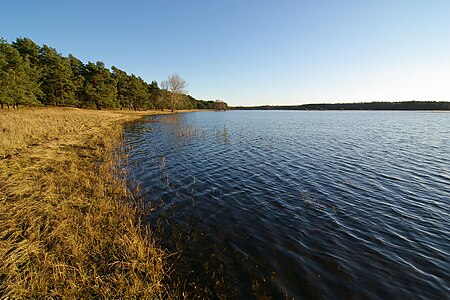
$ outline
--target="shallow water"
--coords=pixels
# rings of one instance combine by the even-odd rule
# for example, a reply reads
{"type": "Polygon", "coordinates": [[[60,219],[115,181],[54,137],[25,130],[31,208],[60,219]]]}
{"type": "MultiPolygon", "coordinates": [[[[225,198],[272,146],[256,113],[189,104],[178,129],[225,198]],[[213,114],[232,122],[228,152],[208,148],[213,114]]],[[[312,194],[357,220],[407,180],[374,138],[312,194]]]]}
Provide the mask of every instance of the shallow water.
{"type": "Polygon", "coordinates": [[[176,267],[186,273],[176,275],[187,290],[209,298],[224,296],[240,298],[269,296],[275,298],[293,297],[298,298],[429,298],[444,299],[450,295],[450,215],[450,114],[427,112],[333,112],[230,111],[193,113],[148,117],[145,122],[134,122],[126,128],[125,143],[128,153],[129,179],[140,184],[144,202],[160,207],[145,219],[159,228],[171,242],[160,242],[171,251],[178,250],[176,267]]]}

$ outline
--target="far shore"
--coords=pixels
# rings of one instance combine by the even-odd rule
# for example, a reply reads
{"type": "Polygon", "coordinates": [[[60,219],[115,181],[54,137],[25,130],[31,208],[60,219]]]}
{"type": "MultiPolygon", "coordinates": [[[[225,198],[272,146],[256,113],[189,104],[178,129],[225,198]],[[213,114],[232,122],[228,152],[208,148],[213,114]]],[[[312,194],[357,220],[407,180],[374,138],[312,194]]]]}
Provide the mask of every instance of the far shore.
{"type": "Polygon", "coordinates": [[[343,110],[360,111],[360,110],[367,111],[450,111],[450,102],[440,101],[405,101],[401,102],[372,102],[350,103],[327,103],[315,104],[293,105],[274,105],[252,106],[238,106],[230,107],[230,109],[239,110],[290,110],[313,111],[339,111],[343,110]]]}

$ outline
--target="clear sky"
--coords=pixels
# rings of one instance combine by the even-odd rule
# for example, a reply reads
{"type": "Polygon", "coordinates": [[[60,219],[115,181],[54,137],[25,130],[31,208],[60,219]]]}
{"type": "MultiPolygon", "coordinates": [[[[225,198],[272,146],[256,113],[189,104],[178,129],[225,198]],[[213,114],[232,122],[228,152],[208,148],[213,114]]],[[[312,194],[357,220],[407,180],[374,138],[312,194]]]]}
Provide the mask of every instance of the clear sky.
{"type": "Polygon", "coordinates": [[[29,37],[40,45],[45,44],[55,48],[64,55],[71,53],[84,62],[101,60],[109,67],[114,65],[126,71],[140,76],[148,82],[165,80],[169,74],[177,73],[189,83],[188,92],[197,99],[223,99],[231,105],[293,104],[328,102],[428,100],[450,101],[450,0],[298,0],[294,1],[274,0],[222,0],[166,0],[156,1],[118,0],[98,1],[2,0],[0,6],[0,36],[11,42],[18,37],[29,37]]]}

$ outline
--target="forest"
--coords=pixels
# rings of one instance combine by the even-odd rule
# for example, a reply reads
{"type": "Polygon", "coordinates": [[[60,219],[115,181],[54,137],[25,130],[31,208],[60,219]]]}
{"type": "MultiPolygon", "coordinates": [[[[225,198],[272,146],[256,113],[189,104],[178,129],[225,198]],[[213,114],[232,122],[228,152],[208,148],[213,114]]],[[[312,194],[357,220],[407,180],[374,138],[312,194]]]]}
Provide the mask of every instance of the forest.
{"type": "Polygon", "coordinates": [[[198,100],[187,94],[184,89],[186,82],[176,74],[169,76],[167,80],[158,85],[157,81],[147,82],[139,76],[132,74],[113,66],[109,70],[102,61],[84,63],[72,54],[65,57],[55,49],[46,45],[40,46],[28,38],[18,38],[13,42],[9,43],[4,39],[0,37],[0,108],[18,108],[22,105],[31,106],[68,106],[82,108],[143,110],[156,110],[171,109],[172,111],[182,109],[204,109],[227,110],[227,105],[224,101],[216,100],[198,100]]]}
{"type": "Polygon", "coordinates": [[[240,110],[450,110],[450,102],[424,101],[406,101],[402,102],[371,102],[353,103],[319,104],[289,105],[291,106],[272,106],[268,105],[264,106],[241,107],[233,107],[233,109],[240,110]]]}

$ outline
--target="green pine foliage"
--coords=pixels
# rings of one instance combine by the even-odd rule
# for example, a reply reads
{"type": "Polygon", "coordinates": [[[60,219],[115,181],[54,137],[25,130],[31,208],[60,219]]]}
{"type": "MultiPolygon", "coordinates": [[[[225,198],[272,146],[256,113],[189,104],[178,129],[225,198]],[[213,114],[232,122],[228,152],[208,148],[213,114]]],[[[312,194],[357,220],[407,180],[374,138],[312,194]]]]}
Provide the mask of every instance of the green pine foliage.
{"type": "Polygon", "coordinates": [[[40,50],[39,57],[39,61],[41,69],[41,88],[44,93],[43,97],[41,98],[41,102],[46,105],[64,106],[76,104],[75,94],[74,77],[69,60],[65,58],[54,49],[44,45],[40,50]]]}
{"type": "MultiPolygon", "coordinates": [[[[66,57],[47,45],[39,46],[30,39],[21,37],[10,43],[0,37],[0,108],[9,107],[17,108],[21,105],[34,106],[68,106],[84,108],[142,110],[160,109],[218,109],[217,101],[210,101],[198,100],[187,94],[177,94],[177,101],[173,102],[173,93],[166,89],[160,89],[156,81],[148,83],[139,76],[130,74],[114,66],[110,69],[106,68],[103,62],[90,62],[86,64],[71,54],[66,57]]],[[[221,101],[220,109],[227,108],[226,103],[221,101]]]]}
{"type": "Polygon", "coordinates": [[[21,56],[18,50],[4,40],[0,38],[0,105],[2,108],[5,106],[17,108],[21,105],[39,105],[40,103],[37,99],[42,93],[36,80],[36,72],[31,66],[29,58],[26,56],[21,56]]]}
{"type": "Polygon", "coordinates": [[[84,104],[88,106],[93,106],[98,109],[106,108],[111,109],[118,108],[119,104],[117,98],[117,80],[113,78],[109,70],[110,69],[105,68],[104,63],[98,61],[96,64],[89,62],[86,67],[85,77],[86,81],[85,87],[84,87],[86,96],[84,104]]]}

